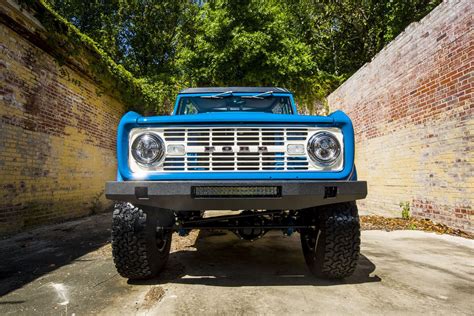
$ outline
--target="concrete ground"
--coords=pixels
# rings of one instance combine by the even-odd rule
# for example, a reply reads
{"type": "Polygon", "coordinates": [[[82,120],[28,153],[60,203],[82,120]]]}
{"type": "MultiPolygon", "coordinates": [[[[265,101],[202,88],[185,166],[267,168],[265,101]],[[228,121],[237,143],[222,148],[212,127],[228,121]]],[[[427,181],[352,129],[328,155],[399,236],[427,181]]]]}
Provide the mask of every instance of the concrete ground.
{"type": "Polygon", "coordinates": [[[186,238],[176,238],[168,264],[159,278],[143,282],[131,282],[120,277],[113,268],[109,240],[110,214],[104,214],[72,222],[47,227],[0,241],[0,315],[42,314],[67,315],[101,314],[105,315],[154,314],[232,315],[249,314],[402,314],[474,314],[474,241],[451,236],[415,231],[363,231],[362,236],[362,254],[354,276],[339,282],[321,281],[309,275],[302,256],[298,233],[289,238],[274,232],[255,242],[241,241],[230,233],[220,232],[194,232],[186,238]]]}

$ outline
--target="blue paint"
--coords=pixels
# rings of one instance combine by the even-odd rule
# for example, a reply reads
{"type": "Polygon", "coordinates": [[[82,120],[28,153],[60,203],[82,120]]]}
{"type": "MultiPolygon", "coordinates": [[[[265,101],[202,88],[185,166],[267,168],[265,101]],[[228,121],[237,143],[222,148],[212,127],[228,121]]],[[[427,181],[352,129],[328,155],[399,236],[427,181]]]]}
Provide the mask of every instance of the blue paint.
{"type": "Polygon", "coordinates": [[[219,123],[223,124],[228,123],[240,123],[244,124],[253,123],[271,123],[275,124],[280,123],[291,125],[296,123],[301,124],[305,124],[315,126],[315,123],[326,124],[334,124],[334,119],[330,116],[310,116],[294,114],[279,114],[255,112],[248,113],[246,112],[209,112],[200,114],[184,115],[161,116],[145,117],[138,117],[135,123],[140,126],[147,126],[170,125],[176,126],[177,124],[181,125],[201,123],[219,123]]]}
{"type": "Polygon", "coordinates": [[[357,181],[357,170],[355,164],[353,166],[353,170],[351,175],[350,176],[349,180],[352,181],[357,181]]]}
{"type": "Polygon", "coordinates": [[[189,230],[183,228],[179,228],[178,231],[178,233],[180,237],[184,237],[188,235],[189,234],[189,230]]]}
{"type": "Polygon", "coordinates": [[[294,232],[294,228],[292,227],[288,227],[284,233],[287,237],[290,237],[294,232]]]}
{"type": "MultiPolygon", "coordinates": [[[[266,113],[227,112],[221,113],[208,113],[189,115],[177,115],[144,117],[134,112],[128,112],[122,118],[118,127],[117,144],[118,170],[117,181],[136,180],[161,180],[165,181],[176,180],[297,180],[344,180],[356,178],[356,171],[352,172],[354,167],[354,136],[352,123],[349,117],[341,111],[337,111],[327,116],[312,116],[295,114],[289,115],[266,113]],[[337,127],[341,128],[344,138],[344,165],[343,170],[335,172],[319,171],[306,171],[302,172],[294,171],[240,172],[147,172],[146,177],[137,179],[128,167],[128,136],[131,129],[138,127],[195,126],[197,123],[202,126],[223,126],[227,124],[247,126],[270,126],[274,125],[283,126],[312,126],[337,127]]],[[[175,106],[174,114],[179,103],[179,99],[184,96],[190,96],[213,95],[212,94],[182,94],[178,95],[175,106]]],[[[275,96],[289,96],[296,114],[296,109],[292,93],[279,93],[275,96]]],[[[238,95],[256,95],[247,93],[239,93],[238,95]]]]}

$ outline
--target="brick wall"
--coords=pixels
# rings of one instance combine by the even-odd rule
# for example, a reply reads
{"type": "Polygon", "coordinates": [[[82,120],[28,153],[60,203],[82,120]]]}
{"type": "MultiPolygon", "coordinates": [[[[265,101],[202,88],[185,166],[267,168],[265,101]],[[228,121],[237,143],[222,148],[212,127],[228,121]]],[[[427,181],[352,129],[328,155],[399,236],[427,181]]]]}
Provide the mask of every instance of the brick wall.
{"type": "Polygon", "coordinates": [[[353,119],[356,136],[356,161],[360,179],[368,180],[369,192],[367,199],[359,203],[361,210],[370,213],[400,216],[399,202],[409,201],[412,215],[433,220],[472,232],[474,219],[473,201],[474,197],[474,144],[473,140],[474,122],[473,110],[474,64],[473,2],[469,0],[456,1],[445,1],[418,23],[412,24],[369,63],[364,66],[327,98],[331,110],[342,109],[353,119]]]}
{"type": "Polygon", "coordinates": [[[32,226],[85,215],[102,210],[110,204],[103,196],[104,182],[115,178],[116,167],[115,150],[116,126],[125,109],[122,103],[105,93],[100,95],[96,92],[100,88],[87,75],[75,66],[61,65],[50,55],[38,46],[43,40],[30,30],[40,30],[41,26],[36,20],[10,2],[4,2],[0,6],[4,18],[0,26],[0,229],[0,235],[9,234],[32,226]],[[11,18],[19,25],[4,22],[11,18]]]}

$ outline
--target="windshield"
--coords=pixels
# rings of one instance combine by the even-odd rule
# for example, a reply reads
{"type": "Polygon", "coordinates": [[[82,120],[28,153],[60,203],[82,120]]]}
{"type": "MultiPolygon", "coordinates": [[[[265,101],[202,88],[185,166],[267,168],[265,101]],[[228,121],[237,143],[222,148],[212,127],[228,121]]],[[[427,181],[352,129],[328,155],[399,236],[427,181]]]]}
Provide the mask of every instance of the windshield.
{"type": "Polygon", "coordinates": [[[253,96],[239,96],[231,95],[223,96],[218,95],[214,96],[181,97],[178,106],[177,115],[189,115],[212,112],[261,112],[277,114],[293,114],[290,97],[286,96],[279,96],[269,95],[261,96],[257,95],[253,96]]]}

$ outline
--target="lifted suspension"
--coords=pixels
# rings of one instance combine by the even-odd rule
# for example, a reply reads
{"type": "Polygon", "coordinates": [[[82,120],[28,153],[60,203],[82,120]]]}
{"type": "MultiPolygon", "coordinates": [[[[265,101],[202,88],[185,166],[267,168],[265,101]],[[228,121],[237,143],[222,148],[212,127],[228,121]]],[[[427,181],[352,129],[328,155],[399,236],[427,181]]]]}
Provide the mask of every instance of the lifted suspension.
{"type": "Polygon", "coordinates": [[[195,219],[185,220],[181,220],[177,218],[175,225],[173,229],[179,232],[181,236],[185,235],[192,229],[223,229],[230,230],[242,239],[249,240],[254,240],[261,237],[270,230],[275,229],[281,229],[285,235],[290,236],[293,232],[298,230],[313,227],[299,222],[300,218],[296,212],[292,211],[283,211],[279,210],[265,211],[246,210],[241,213],[236,215],[229,215],[195,219]]]}

